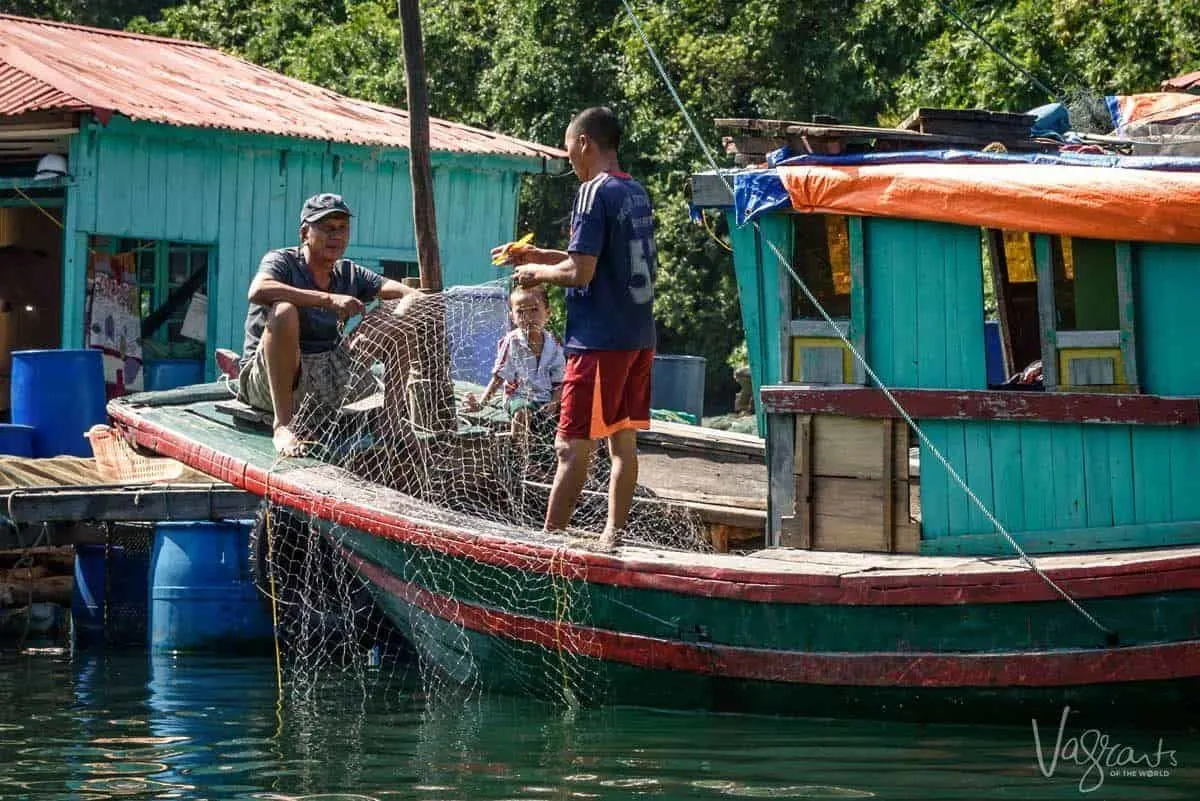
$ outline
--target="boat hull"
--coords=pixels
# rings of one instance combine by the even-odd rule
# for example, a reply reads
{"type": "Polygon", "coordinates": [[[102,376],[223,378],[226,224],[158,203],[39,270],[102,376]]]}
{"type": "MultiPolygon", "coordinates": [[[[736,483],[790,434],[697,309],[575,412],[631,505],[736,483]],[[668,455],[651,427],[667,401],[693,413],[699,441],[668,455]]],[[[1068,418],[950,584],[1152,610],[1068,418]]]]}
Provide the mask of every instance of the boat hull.
{"type": "MultiPolygon", "coordinates": [[[[427,666],[450,681],[493,691],[589,705],[620,704],[765,714],[837,715],[944,720],[1026,721],[1068,706],[1096,720],[1187,725],[1198,710],[1200,640],[1188,639],[1112,647],[1097,643],[1098,633],[1051,601],[952,607],[961,650],[913,650],[901,642],[889,649],[862,648],[895,635],[894,627],[936,629],[947,617],[945,605],[868,607],[858,622],[847,625],[848,609],[802,603],[790,612],[830,631],[828,637],[781,638],[764,627],[783,616],[780,604],[736,603],[656,590],[630,590],[612,598],[612,588],[562,576],[549,580],[537,571],[488,574],[476,563],[384,540],[367,533],[338,530],[338,542],[363,575],[381,608],[416,648],[427,666]],[[1073,628],[1094,647],[996,649],[1014,629],[1003,617],[1031,631],[1030,620],[1042,618],[1046,629],[1073,628]],[[712,620],[716,612],[741,621],[737,646],[715,640],[696,619],[712,620]],[[667,619],[640,610],[673,606],[677,614],[667,619]],[[876,629],[875,635],[851,634],[865,625],[876,629]],[[989,636],[974,624],[990,620],[989,636]],[[657,624],[658,632],[647,632],[647,620],[657,624]],[[848,640],[860,646],[845,650],[848,640]]],[[[1189,591],[1098,600],[1089,606],[1129,607],[1129,618],[1199,603],[1189,591]]]]}

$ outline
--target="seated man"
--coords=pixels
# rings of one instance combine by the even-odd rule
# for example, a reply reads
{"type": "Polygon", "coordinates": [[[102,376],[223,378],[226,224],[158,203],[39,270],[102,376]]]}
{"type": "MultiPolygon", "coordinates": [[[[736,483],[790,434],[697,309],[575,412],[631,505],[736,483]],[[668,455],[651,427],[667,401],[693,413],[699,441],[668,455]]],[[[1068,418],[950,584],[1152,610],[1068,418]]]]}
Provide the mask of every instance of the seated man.
{"type": "Polygon", "coordinates": [[[383,277],[343,258],[350,236],[351,211],[340,195],[324,193],[308,198],[300,212],[300,246],[268,251],[249,287],[244,346],[239,374],[239,400],[273,414],[273,444],[281,455],[296,455],[301,445],[291,427],[296,407],[310,394],[332,406],[343,402],[350,376],[351,356],[342,341],[341,325],[346,319],[363,312],[365,303],[375,299],[393,299],[419,293],[416,289],[383,277]]]}

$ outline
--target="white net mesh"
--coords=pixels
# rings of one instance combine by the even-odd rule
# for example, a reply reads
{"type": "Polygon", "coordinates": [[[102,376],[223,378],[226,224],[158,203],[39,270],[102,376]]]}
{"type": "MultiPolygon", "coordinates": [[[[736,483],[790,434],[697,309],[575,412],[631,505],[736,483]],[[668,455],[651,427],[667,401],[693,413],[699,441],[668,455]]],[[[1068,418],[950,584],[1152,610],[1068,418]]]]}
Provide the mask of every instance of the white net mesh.
{"type": "MultiPolygon", "coordinates": [[[[507,290],[498,284],[456,289],[381,303],[346,339],[352,379],[339,404],[306,399],[298,410],[294,429],[306,444],[305,457],[320,462],[304,470],[305,488],[345,510],[362,509],[396,513],[412,523],[400,532],[333,523],[326,518],[272,507],[257,539],[260,583],[274,598],[294,696],[310,697],[319,691],[323,671],[333,665],[370,682],[414,651],[426,693],[465,687],[469,693],[486,685],[574,705],[602,690],[594,643],[590,642],[591,603],[577,550],[594,548],[606,521],[610,462],[604,447],[598,448],[568,533],[553,534],[540,531],[556,466],[554,446],[555,415],[541,408],[530,409],[528,423],[515,423],[504,400],[469,412],[465,395],[480,395],[490,375],[498,340],[508,331],[507,290]],[[502,566],[472,559],[471,545],[480,542],[499,544],[508,559],[502,566]],[[490,609],[502,613],[505,623],[488,618],[490,609]]],[[[624,542],[662,548],[710,550],[704,525],[691,511],[661,501],[641,486],[635,493],[624,542]]]]}

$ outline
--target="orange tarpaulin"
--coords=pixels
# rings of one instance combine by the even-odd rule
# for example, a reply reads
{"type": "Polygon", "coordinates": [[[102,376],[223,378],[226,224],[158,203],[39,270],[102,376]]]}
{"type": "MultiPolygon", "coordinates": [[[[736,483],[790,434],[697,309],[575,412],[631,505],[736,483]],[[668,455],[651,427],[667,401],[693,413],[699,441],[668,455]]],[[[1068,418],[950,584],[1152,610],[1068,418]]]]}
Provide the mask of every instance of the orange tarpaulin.
{"type": "Polygon", "coordinates": [[[976,226],[1116,240],[1200,243],[1200,173],[1034,164],[950,164],[904,163],[860,166],[784,166],[777,170],[796,211],[929,220],[976,226]]]}

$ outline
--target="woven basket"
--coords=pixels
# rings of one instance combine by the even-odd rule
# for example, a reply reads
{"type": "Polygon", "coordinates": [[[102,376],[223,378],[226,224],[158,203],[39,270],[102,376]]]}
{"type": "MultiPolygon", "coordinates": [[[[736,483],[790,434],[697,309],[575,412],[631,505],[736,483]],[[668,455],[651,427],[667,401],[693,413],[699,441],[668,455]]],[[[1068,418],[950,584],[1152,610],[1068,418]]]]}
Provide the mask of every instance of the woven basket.
{"type": "Polygon", "coordinates": [[[177,481],[183,476],[184,466],[175,459],[148,457],[137,452],[118,432],[108,425],[99,424],[94,426],[85,434],[91,445],[99,474],[105,481],[115,483],[135,483],[177,481]]]}

